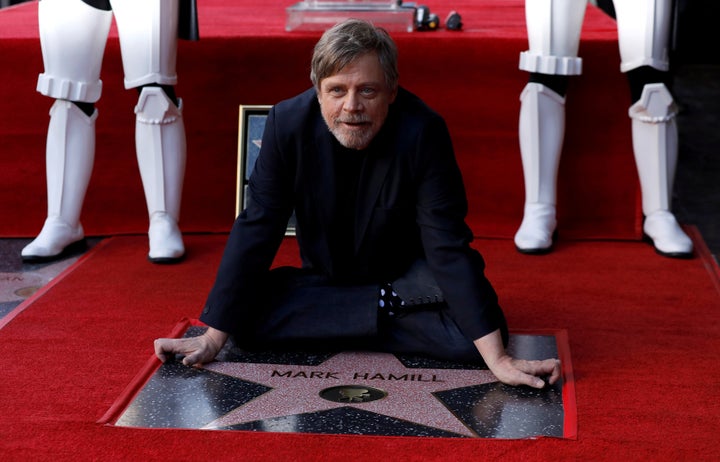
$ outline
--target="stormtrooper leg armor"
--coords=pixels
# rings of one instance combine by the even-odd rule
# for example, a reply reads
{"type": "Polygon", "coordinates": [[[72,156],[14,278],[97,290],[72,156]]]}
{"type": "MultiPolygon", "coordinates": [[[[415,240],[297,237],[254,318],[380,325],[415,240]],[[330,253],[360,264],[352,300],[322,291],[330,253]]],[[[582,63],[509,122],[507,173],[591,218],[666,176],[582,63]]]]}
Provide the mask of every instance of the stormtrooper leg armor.
{"type": "Polygon", "coordinates": [[[150,222],[149,231],[149,260],[158,263],[169,263],[181,259],[185,252],[181,234],[178,225],[186,157],[186,147],[184,127],[182,116],[182,101],[177,107],[160,87],[143,87],[136,108],[136,144],[137,158],[145,194],[150,222]]]}
{"type": "Polygon", "coordinates": [[[20,252],[24,261],[29,262],[50,261],[72,251],[84,247],[84,232],[79,219],[83,201],[90,178],[94,161],[95,137],[95,121],[97,117],[97,111],[89,118],[76,104],[63,100],[56,100],[50,111],[51,117],[47,135],[46,159],[48,214],[40,234],[20,252]]]}
{"type": "Polygon", "coordinates": [[[137,106],[135,131],[137,158],[144,189],[150,222],[148,259],[155,263],[173,263],[183,258],[185,251],[178,224],[186,157],[186,143],[181,101],[173,102],[159,85],[171,86],[177,83],[176,66],[178,11],[178,0],[125,0],[111,2],[118,27],[125,79],[125,88],[141,88],[137,106]]]}
{"type": "MultiPolygon", "coordinates": [[[[632,127],[633,149],[641,187],[643,213],[645,217],[643,228],[644,235],[651,241],[659,254],[670,257],[687,258],[692,257],[693,243],[680,227],[671,211],[671,198],[678,153],[676,118],[677,109],[670,91],[664,84],[647,80],[642,88],[641,96],[629,109],[632,127]]],[[[644,67],[661,74],[669,69],[669,43],[672,2],[668,0],[614,1],[617,19],[622,71],[631,74],[644,67]]]]}
{"type": "Polygon", "coordinates": [[[632,120],[632,133],[634,154],[640,181],[642,196],[642,209],[645,217],[643,228],[644,235],[651,240],[657,252],[663,256],[685,258],[692,256],[693,243],[680,227],[674,216],[670,211],[672,190],[677,159],[677,129],[675,119],[677,109],[670,93],[662,83],[645,85],[641,99],[629,108],[629,114],[632,120]]]}
{"type": "Polygon", "coordinates": [[[103,53],[112,18],[111,13],[93,8],[78,0],[44,0],[38,4],[38,14],[42,53],[46,71],[38,77],[37,91],[56,100],[50,112],[50,121],[47,134],[46,161],[47,193],[48,207],[46,221],[39,235],[20,252],[23,260],[28,262],[47,261],[58,258],[84,242],[84,232],[79,220],[85,194],[90,178],[94,161],[96,110],[89,117],[70,101],[93,103],[100,98],[102,83],[99,78],[103,53]]]}
{"type": "MultiPolygon", "coordinates": [[[[524,217],[514,239],[516,247],[521,253],[540,254],[551,251],[556,225],[556,192],[557,176],[565,129],[565,97],[542,83],[529,82],[522,93],[519,126],[519,137],[525,188],[524,217]]],[[[587,0],[527,0],[525,5],[529,44],[529,49],[520,55],[520,69],[533,73],[552,77],[578,75],[582,70],[582,60],[577,57],[580,35],[587,0]]]]}
{"type": "Polygon", "coordinates": [[[525,193],[524,218],[514,238],[516,248],[523,253],[542,253],[550,250],[553,243],[553,236],[556,226],[556,190],[557,176],[563,141],[565,125],[565,98],[559,95],[549,88],[539,83],[528,83],[521,95],[521,105],[519,127],[520,135],[520,146],[524,177],[525,193]]]}
{"type": "MultiPolygon", "coordinates": [[[[564,98],[545,86],[530,82],[523,92],[520,115],[519,134],[526,193],[523,221],[515,237],[516,248],[525,253],[541,253],[550,251],[555,228],[556,182],[564,128],[564,98]]],[[[644,232],[653,242],[658,252],[664,256],[683,257],[692,254],[692,244],[669,211],[669,201],[677,153],[677,138],[672,97],[661,83],[659,87],[647,85],[647,94],[630,109],[633,129],[633,145],[640,178],[645,216],[644,232]]],[[[529,72],[549,76],[577,75],[581,73],[581,60],[577,56],[581,28],[587,0],[526,0],[526,19],[528,31],[529,50],[520,54],[520,68],[529,72]]],[[[615,0],[622,71],[627,73],[644,65],[665,72],[668,68],[668,48],[671,13],[671,0],[615,0]]]]}
{"type": "Polygon", "coordinates": [[[45,71],[38,79],[38,91],[59,101],[53,106],[48,134],[47,170],[48,184],[48,218],[39,236],[21,252],[24,260],[50,260],[62,256],[65,249],[84,239],[79,217],[92,168],[95,146],[95,122],[97,110],[88,117],[73,103],[94,103],[100,98],[102,87],[99,77],[103,54],[113,15],[118,25],[126,88],[142,87],[136,111],[136,147],[150,218],[150,260],[156,262],[171,262],[179,260],[184,254],[182,239],[177,224],[185,165],[185,135],[180,101],[175,105],[159,87],[143,87],[148,85],[174,85],[178,79],[175,73],[177,42],[178,0],[126,0],[120,1],[44,0],[39,3],[39,24],[45,71]]]}

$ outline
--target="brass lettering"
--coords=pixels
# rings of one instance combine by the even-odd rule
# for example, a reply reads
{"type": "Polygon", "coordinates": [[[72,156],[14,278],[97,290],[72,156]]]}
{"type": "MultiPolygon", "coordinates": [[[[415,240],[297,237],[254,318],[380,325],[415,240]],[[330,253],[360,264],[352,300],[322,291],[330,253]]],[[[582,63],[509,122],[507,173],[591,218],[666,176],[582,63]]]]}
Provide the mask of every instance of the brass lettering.
{"type": "MultiPolygon", "coordinates": [[[[380,373],[365,373],[355,372],[352,377],[353,380],[397,381],[424,382],[444,382],[444,380],[438,378],[437,375],[427,376],[423,376],[423,374],[406,374],[398,375],[391,373],[386,374],[380,373]]],[[[316,371],[292,371],[294,370],[283,371],[273,370],[271,376],[274,377],[295,378],[318,379],[331,379],[340,380],[339,372],[316,371]]]]}
{"type": "Polygon", "coordinates": [[[324,379],[339,379],[336,372],[310,371],[309,372],[303,371],[292,371],[292,370],[281,372],[273,369],[271,376],[274,377],[297,378],[324,379]]]}

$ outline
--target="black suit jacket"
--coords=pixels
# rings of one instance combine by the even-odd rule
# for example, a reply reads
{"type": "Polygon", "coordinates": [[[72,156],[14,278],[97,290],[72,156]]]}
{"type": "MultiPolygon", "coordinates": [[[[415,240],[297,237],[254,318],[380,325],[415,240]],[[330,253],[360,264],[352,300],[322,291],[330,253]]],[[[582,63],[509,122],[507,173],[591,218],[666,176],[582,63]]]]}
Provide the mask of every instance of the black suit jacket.
{"type": "MultiPolygon", "coordinates": [[[[426,259],[450,309],[450,314],[466,336],[476,339],[500,327],[502,317],[494,290],[484,276],[484,262],[480,254],[469,246],[473,236],[465,221],[467,203],[461,174],[457,165],[449,133],[444,120],[410,92],[400,89],[383,127],[365,152],[359,181],[354,234],[355,253],[353,266],[357,269],[358,283],[387,282],[401,276],[417,258],[426,259]]],[[[335,272],[327,235],[335,208],[334,157],[338,144],[324,122],[314,88],[274,106],[267,119],[261,150],[249,182],[249,203],[232,228],[213,288],[200,320],[223,331],[233,332],[251,313],[263,277],[267,274],[284,235],[288,219],[295,210],[298,242],[304,267],[311,268],[332,278],[335,272]]]]}

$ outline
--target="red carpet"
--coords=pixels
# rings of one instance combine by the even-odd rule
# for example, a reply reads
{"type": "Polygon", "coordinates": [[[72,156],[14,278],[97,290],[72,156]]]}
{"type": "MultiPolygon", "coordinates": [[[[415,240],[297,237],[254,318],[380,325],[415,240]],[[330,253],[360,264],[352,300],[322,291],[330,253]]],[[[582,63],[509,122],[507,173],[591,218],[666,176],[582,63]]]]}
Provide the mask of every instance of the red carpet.
{"type": "MultiPolygon", "coordinates": [[[[527,80],[527,73],[518,70],[519,52],[527,48],[522,0],[455,1],[450,4],[437,0],[423,1],[444,20],[451,8],[462,14],[465,30],[393,34],[400,49],[401,84],[418,94],[447,119],[470,196],[470,224],[477,235],[485,237],[510,237],[520,223],[524,195],[517,132],[520,93],[527,80]]],[[[180,43],[177,93],[184,99],[189,154],[181,224],[186,233],[228,231],[234,215],[238,104],[274,104],[309,87],[309,58],[318,33],[284,32],[285,9],[293,0],[203,0],[198,2],[201,41],[180,43]]],[[[580,51],[584,59],[584,76],[573,79],[569,90],[567,140],[560,173],[559,216],[562,238],[639,238],[638,183],[632,156],[627,108],[630,103],[625,77],[620,73],[614,21],[592,6],[587,11],[580,51]]],[[[35,1],[0,11],[0,180],[0,236],[32,236],[40,230],[45,214],[44,143],[51,100],[35,92],[37,76],[42,70],[35,1]]],[[[135,91],[124,91],[118,43],[114,31],[106,50],[102,74],[104,93],[98,104],[98,144],[95,168],[84,209],[83,225],[90,236],[146,232],[147,220],[133,146],[135,91]]]]}
{"type": "MultiPolygon", "coordinates": [[[[488,260],[488,275],[496,287],[513,329],[561,328],[567,330],[574,369],[578,424],[577,440],[555,439],[507,441],[307,435],[243,432],[129,429],[106,426],[97,423],[148,360],[154,337],[167,335],[182,317],[196,317],[212,282],[225,235],[188,235],[188,260],[178,266],[155,266],[145,261],[145,237],[118,237],[105,240],[43,294],[27,302],[0,332],[0,390],[4,404],[0,419],[0,454],[7,460],[338,460],[404,460],[713,460],[717,453],[718,395],[720,388],[716,372],[720,355],[720,296],[717,265],[712,261],[694,229],[690,230],[701,256],[691,260],[674,260],[657,257],[649,246],[635,242],[563,242],[554,253],[540,258],[518,255],[510,240],[479,240],[475,243],[488,260]]],[[[284,264],[296,261],[291,240],[280,257],[284,264]]]]}
{"type": "MultiPolygon", "coordinates": [[[[127,429],[97,423],[146,362],[155,337],[167,335],[180,318],[196,317],[213,280],[225,235],[188,235],[188,260],[181,265],[162,267],[146,263],[146,237],[116,237],[105,241],[54,285],[19,308],[0,330],[0,392],[5,404],[0,416],[0,450],[3,460],[324,460],[428,460],[715,460],[720,387],[716,372],[720,357],[720,311],[718,271],[694,232],[701,257],[686,261],[658,258],[647,245],[624,240],[639,238],[638,186],[631,151],[627,87],[620,70],[614,23],[595,8],[588,8],[581,47],[585,74],[571,82],[568,104],[568,129],[560,179],[560,230],[562,238],[555,253],[539,258],[518,255],[509,239],[477,241],[513,329],[561,328],[568,331],[575,375],[578,422],[578,440],[497,441],[127,429]]],[[[523,191],[517,135],[518,98],[528,76],[517,69],[518,53],[527,47],[522,0],[457,1],[451,6],[462,14],[466,31],[394,34],[400,49],[401,81],[447,118],[472,204],[469,221],[477,236],[507,238],[513,234],[521,218],[523,191]]],[[[221,232],[229,230],[234,214],[238,104],[272,104],[307,88],[309,55],[318,33],[284,33],[284,10],[292,1],[203,0],[199,2],[201,41],[180,43],[178,94],[185,100],[189,155],[181,225],[186,232],[221,232]]],[[[45,214],[44,143],[51,101],[35,92],[36,75],[42,71],[35,1],[0,11],[0,237],[33,236],[40,228],[45,214]]],[[[134,92],[123,90],[119,49],[114,32],[105,54],[95,170],[82,220],[90,236],[145,233],[146,215],[132,141],[134,92]]],[[[435,0],[425,3],[443,19],[451,7],[435,0]]]]}

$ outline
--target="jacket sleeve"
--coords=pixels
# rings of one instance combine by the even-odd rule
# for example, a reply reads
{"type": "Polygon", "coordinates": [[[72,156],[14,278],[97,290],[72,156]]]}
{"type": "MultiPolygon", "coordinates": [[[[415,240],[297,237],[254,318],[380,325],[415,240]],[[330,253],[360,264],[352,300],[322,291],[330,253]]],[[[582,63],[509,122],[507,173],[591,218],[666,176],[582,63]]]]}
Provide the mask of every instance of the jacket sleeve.
{"type": "Polygon", "coordinates": [[[231,230],[214,283],[199,320],[213,327],[226,332],[235,332],[250,317],[254,315],[252,311],[262,296],[261,288],[283,238],[292,209],[291,188],[287,180],[286,164],[282,160],[282,148],[278,142],[276,105],[270,112],[267,119],[260,152],[249,182],[248,206],[240,213],[231,230]]]}
{"type": "Polygon", "coordinates": [[[449,132],[443,119],[438,116],[430,119],[427,126],[420,132],[416,149],[419,153],[417,169],[419,173],[416,215],[424,251],[430,267],[443,293],[452,317],[466,336],[474,340],[505,326],[505,319],[499,306],[496,293],[484,274],[485,263],[480,253],[470,246],[474,236],[465,221],[467,213],[467,199],[461,172],[457,164],[449,132]]]}

